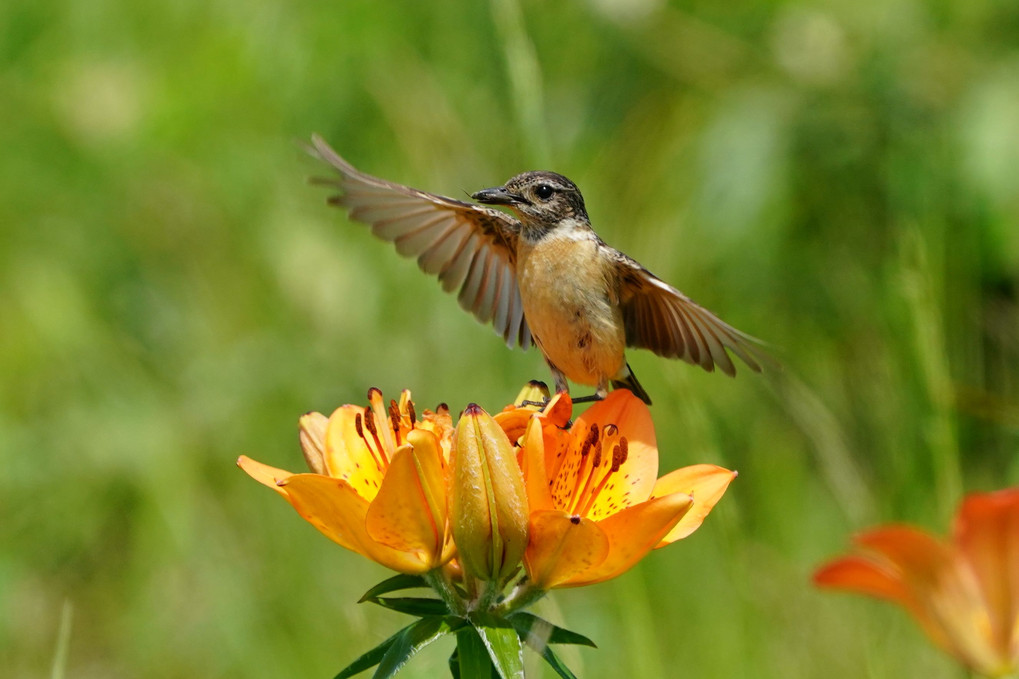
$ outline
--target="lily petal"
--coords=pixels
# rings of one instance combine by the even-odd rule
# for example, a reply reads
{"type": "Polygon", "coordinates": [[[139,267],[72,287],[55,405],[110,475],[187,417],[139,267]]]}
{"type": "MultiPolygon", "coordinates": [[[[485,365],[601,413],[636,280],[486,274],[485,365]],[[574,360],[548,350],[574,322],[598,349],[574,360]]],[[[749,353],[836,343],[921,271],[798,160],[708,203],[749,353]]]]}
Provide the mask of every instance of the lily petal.
{"type": "MultiPolygon", "coordinates": [[[[445,482],[441,465],[438,439],[431,432],[417,431],[410,434],[411,444],[400,447],[394,455],[379,492],[367,510],[365,526],[367,534],[375,541],[403,552],[415,552],[431,556],[431,567],[441,566],[446,538],[446,501],[445,482]]],[[[448,556],[452,556],[452,549],[447,549],[448,556]]]]}
{"type": "MultiPolygon", "coordinates": [[[[385,468],[385,462],[381,460],[382,447],[377,445],[365,418],[369,411],[353,405],[343,405],[330,416],[326,432],[325,464],[329,476],[347,481],[363,497],[369,501],[373,499],[381,486],[385,468]],[[367,441],[374,447],[369,449],[367,441]]],[[[388,419],[373,426],[385,430],[388,426],[388,419]]]]}
{"type": "Polygon", "coordinates": [[[927,533],[904,525],[890,525],[856,536],[854,541],[864,554],[829,562],[815,573],[814,580],[817,585],[852,591],[885,599],[903,605],[937,644],[950,651],[955,651],[955,646],[938,618],[933,615],[927,603],[936,593],[941,574],[951,567],[951,555],[946,545],[927,533]]]}
{"type": "Polygon", "coordinates": [[[237,461],[237,466],[247,473],[250,477],[286,497],[287,493],[278,484],[279,481],[283,481],[294,475],[290,472],[276,468],[256,461],[242,454],[237,461]]]}
{"type": "Polygon", "coordinates": [[[935,587],[940,574],[951,560],[951,554],[947,545],[928,533],[905,525],[892,525],[857,535],[854,539],[854,543],[866,552],[873,552],[887,559],[890,564],[903,572],[902,578],[908,581],[915,587],[926,590],[935,587]]]}
{"type": "MultiPolygon", "coordinates": [[[[658,450],[652,418],[646,405],[627,390],[614,390],[603,400],[595,404],[576,420],[572,428],[573,432],[587,432],[595,423],[603,433],[607,424],[615,425],[628,442],[628,454],[612,481],[600,490],[594,503],[586,515],[599,519],[621,509],[644,501],[650,496],[655,485],[658,471],[658,450]]],[[[579,452],[571,451],[575,455],[579,456],[579,452]]]]}
{"type": "Polygon", "coordinates": [[[577,586],[598,583],[620,575],[636,564],[669,533],[693,505],[692,497],[681,493],[676,493],[631,506],[599,522],[598,526],[608,537],[610,544],[609,554],[599,565],[581,572],[571,578],[561,586],[577,586]]]}
{"type": "Polygon", "coordinates": [[[327,474],[325,463],[326,448],[325,439],[328,422],[328,418],[317,412],[308,412],[299,419],[299,439],[306,462],[311,472],[319,474],[327,474]]]}
{"type": "Polygon", "coordinates": [[[596,567],[604,561],[610,550],[609,538],[594,521],[557,510],[546,510],[531,513],[529,529],[529,542],[525,556],[525,563],[530,579],[536,586],[546,590],[560,585],[579,573],[596,567]]]}
{"type": "Polygon", "coordinates": [[[666,536],[657,547],[661,547],[688,536],[698,529],[715,505],[725,493],[730,482],[737,476],[737,472],[713,465],[699,464],[678,469],[658,479],[651,496],[658,497],[675,493],[683,493],[693,497],[693,505],[680,521],[666,536]]]}
{"type": "Polygon", "coordinates": [[[409,574],[419,574],[428,571],[432,560],[429,554],[418,552],[404,552],[376,542],[368,535],[365,526],[369,503],[346,481],[313,474],[296,474],[280,483],[294,509],[305,519],[325,535],[339,544],[373,560],[390,569],[409,574]]]}
{"type": "Polygon", "coordinates": [[[867,557],[853,555],[829,562],[816,571],[812,579],[816,586],[847,590],[888,600],[899,604],[911,610],[917,608],[916,600],[902,581],[900,573],[867,557]]]}
{"type": "Polygon", "coordinates": [[[963,502],[954,526],[954,540],[975,576],[989,615],[990,637],[998,657],[1011,658],[1013,666],[1019,664],[1019,489],[1009,489],[992,493],[971,495],[963,502]]]}
{"type": "Polygon", "coordinates": [[[520,459],[520,465],[523,475],[529,508],[532,513],[541,510],[551,509],[553,507],[546,468],[545,437],[541,420],[537,418],[532,418],[524,436],[520,459]]]}

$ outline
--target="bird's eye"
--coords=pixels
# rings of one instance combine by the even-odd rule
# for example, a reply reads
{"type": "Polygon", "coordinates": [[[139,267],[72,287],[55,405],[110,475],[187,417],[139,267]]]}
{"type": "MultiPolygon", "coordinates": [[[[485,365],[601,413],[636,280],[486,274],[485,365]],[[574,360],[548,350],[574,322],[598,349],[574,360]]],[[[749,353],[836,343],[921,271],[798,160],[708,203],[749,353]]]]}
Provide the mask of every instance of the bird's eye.
{"type": "Polygon", "coordinates": [[[546,201],[550,199],[553,195],[555,191],[553,187],[547,184],[539,184],[535,189],[535,194],[540,200],[546,201]]]}

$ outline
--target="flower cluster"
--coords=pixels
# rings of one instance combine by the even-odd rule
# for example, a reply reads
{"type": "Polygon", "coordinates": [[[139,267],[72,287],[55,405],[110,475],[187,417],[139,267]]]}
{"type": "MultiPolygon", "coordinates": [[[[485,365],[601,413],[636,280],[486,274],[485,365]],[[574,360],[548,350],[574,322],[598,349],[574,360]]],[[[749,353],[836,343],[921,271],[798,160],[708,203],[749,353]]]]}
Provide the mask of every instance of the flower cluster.
{"type": "Polygon", "coordinates": [[[650,414],[645,404],[626,390],[616,390],[571,422],[573,404],[566,393],[552,397],[532,386],[494,418],[474,403],[467,406],[455,426],[446,405],[418,414],[407,391],[387,405],[378,389],[369,391],[367,407],[344,405],[328,416],[312,412],[300,418],[300,441],[310,473],[293,474],[241,456],[237,464],[254,479],[278,492],[307,521],[333,541],[402,574],[371,588],[363,599],[417,616],[417,620],[337,675],[345,678],[378,664],[377,677],[390,677],[420,647],[447,633],[457,635],[457,650],[449,661],[457,676],[522,677],[521,644],[530,645],[563,676],[571,676],[549,647],[556,643],[593,644],[583,636],[553,625],[523,610],[552,588],[595,584],[624,573],[655,548],[665,546],[694,532],[725,492],[736,473],[710,464],[685,467],[658,478],[658,450],[650,414]],[[430,586],[440,598],[405,598],[386,596],[397,590],[430,586]]]}
{"type": "Polygon", "coordinates": [[[648,407],[624,389],[613,392],[569,425],[573,407],[568,395],[558,394],[540,412],[532,406],[510,406],[493,417],[473,403],[466,408],[455,428],[446,405],[417,414],[409,392],[386,404],[379,390],[371,389],[366,407],[343,405],[328,417],[312,412],[300,418],[300,442],[311,473],[294,474],[242,456],[237,463],[249,476],[280,493],[304,519],[335,542],[402,574],[422,574],[452,563],[447,572],[500,584],[524,567],[531,587],[546,589],[597,583],[624,573],[654,548],[665,546],[694,532],[726,490],[736,473],[710,464],[685,467],[658,478],[658,450],[648,407]]]}

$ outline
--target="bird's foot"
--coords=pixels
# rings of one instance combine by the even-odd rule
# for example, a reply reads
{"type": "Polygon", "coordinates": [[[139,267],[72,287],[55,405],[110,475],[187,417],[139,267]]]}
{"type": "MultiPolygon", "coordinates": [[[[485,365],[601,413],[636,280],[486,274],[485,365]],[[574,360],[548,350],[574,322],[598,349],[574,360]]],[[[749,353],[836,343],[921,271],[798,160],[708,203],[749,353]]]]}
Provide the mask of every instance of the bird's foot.
{"type": "Polygon", "coordinates": [[[598,402],[603,400],[606,398],[606,394],[603,394],[599,392],[590,395],[578,397],[572,399],[573,404],[584,403],[598,402]]]}
{"type": "Polygon", "coordinates": [[[525,400],[519,402],[518,406],[521,407],[535,406],[542,409],[550,402],[551,398],[545,398],[543,401],[525,400]]]}

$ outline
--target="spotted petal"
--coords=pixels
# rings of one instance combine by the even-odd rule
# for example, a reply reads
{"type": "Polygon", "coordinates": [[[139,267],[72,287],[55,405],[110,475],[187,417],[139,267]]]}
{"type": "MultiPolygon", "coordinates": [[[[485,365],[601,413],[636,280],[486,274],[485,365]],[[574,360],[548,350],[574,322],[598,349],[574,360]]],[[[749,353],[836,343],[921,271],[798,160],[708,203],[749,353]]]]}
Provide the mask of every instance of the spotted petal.
{"type": "Polygon", "coordinates": [[[395,453],[378,494],[366,512],[366,533],[375,541],[401,551],[417,553],[431,559],[431,567],[439,566],[452,555],[452,542],[447,539],[447,503],[445,481],[441,465],[438,438],[429,432],[415,431],[410,434],[412,445],[401,446],[395,453]]]}
{"type": "Polygon", "coordinates": [[[297,474],[279,483],[287,494],[288,500],[301,516],[325,535],[339,544],[373,560],[390,569],[409,574],[418,574],[426,572],[432,564],[432,555],[424,552],[405,552],[377,542],[370,537],[366,529],[366,519],[369,503],[346,481],[313,474],[297,474]]]}
{"type": "Polygon", "coordinates": [[[526,567],[531,580],[538,588],[547,589],[559,586],[580,573],[598,567],[609,554],[610,548],[609,538],[594,521],[557,510],[546,510],[531,513],[529,526],[530,540],[525,556],[526,567]]]}
{"type": "Polygon", "coordinates": [[[576,586],[594,584],[620,575],[631,568],[663,539],[693,505],[693,500],[687,495],[679,493],[653,499],[623,510],[599,522],[598,526],[609,539],[610,552],[600,564],[576,574],[561,586],[576,586]]]}
{"type": "Polygon", "coordinates": [[[736,477],[737,473],[714,465],[700,464],[678,469],[660,478],[655,485],[652,495],[657,497],[675,493],[689,494],[693,499],[693,505],[680,521],[666,536],[657,547],[661,547],[688,536],[700,527],[706,517],[724,494],[730,482],[736,477]]]}

